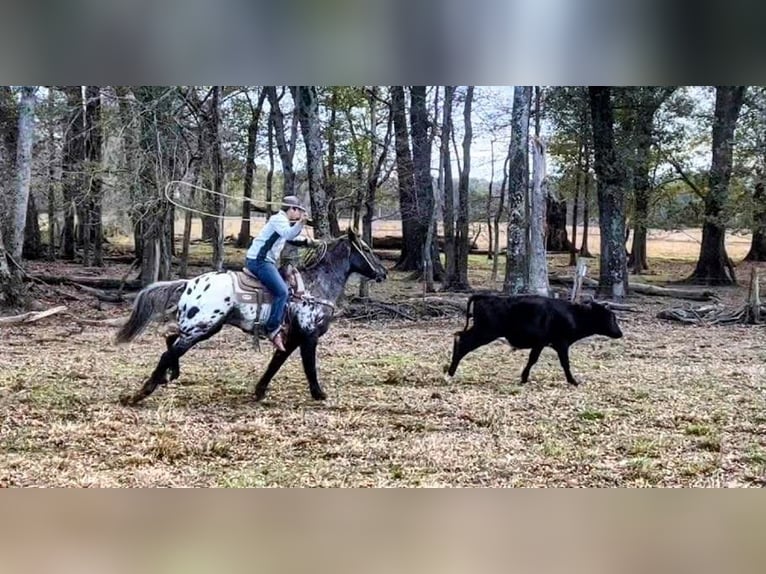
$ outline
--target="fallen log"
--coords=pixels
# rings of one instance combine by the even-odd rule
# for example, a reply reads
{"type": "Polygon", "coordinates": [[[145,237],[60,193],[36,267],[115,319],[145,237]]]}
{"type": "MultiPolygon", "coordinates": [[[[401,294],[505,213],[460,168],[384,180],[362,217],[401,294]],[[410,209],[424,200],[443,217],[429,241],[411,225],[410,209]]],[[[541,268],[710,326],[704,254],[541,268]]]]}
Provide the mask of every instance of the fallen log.
{"type": "Polygon", "coordinates": [[[139,291],[142,287],[140,280],[126,280],[102,277],[73,276],[69,277],[65,276],[57,276],[38,274],[36,275],[29,275],[25,280],[34,281],[38,281],[43,283],[52,285],[69,284],[78,284],[101,289],[121,289],[131,291],[139,291]]]}
{"type": "Polygon", "coordinates": [[[120,327],[128,320],[129,316],[120,317],[108,319],[88,319],[80,318],[71,314],[67,316],[77,323],[82,325],[93,326],[116,327],[120,327]]]}
{"type": "MultiPolygon", "coordinates": [[[[719,298],[716,292],[711,290],[669,288],[652,285],[637,283],[629,283],[629,290],[630,292],[648,295],[670,297],[698,301],[705,301],[718,300],[719,298]]],[[[573,285],[574,279],[570,277],[556,276],[549,276],[549,282],[554,284],[573,285]]],[[[598,288],[598,281],[585,277],[582,280],[582,285],[594,288],[598,288]]]]}
{"type": "Polygon", "coordinates": [[[44,311],[24,313],[20,315],[5,317],[0,317],[0,326],[7,326],[12,325],[33,323],[42,319],[67,310],[67,306],[59,306],[44,311]]]}
{"type": "Polygon", "coordinates": [[[90,287],[76,283],[71,283],[75,288],[83,292],[93,296],[103,302],[116,303],[128,302],[134,300],[137,295],[136,293],[124,293],[119,290],[115,292],[107,292],[107,291],[90,287]]]}

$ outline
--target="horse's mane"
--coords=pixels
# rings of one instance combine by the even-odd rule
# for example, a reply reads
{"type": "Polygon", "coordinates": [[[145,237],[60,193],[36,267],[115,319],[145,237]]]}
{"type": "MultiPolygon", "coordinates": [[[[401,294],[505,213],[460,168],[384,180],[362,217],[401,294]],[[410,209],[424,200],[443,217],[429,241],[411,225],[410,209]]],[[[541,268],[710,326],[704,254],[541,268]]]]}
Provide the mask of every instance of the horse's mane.
{"type": "Polygon", "coordinates": [[[303,250],[303,253],[298,264],[298,269],[301,270],[311,269],[317,265],[323,260],[327,253],[333,249],[336,245],[345,239],[347,239],[346,235],[338,237],[319,240],[315,247],[303,250]]]}

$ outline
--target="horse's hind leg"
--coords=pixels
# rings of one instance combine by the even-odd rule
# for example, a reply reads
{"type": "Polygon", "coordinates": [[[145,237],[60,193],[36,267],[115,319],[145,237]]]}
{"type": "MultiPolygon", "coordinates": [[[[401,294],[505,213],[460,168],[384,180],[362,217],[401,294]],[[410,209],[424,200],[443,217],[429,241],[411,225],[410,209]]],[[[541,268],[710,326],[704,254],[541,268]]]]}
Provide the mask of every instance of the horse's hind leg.
{"type": "Polygon", "coordinates": [[[180,366],[179,362],[180,354],[173,353],[173,346],[180,335],[176,333],[166,336],[166,347],[168,352],[171,353],[171,360],[169,381],[177,379],[180,374],[180,366]]]}
{"type": "Polygon", "coordinates": [[[190,349],[199,342],[209,338],[218,332],[223,327],[223,320],[205,332],[196,329],[190,334],[183,333],[169,335],[166,339],[167,350],[162,354],[155,369],[139,390],[133,395],[122,396],[119,401],[124,405],[136,405],[155,391],[157,386],[178,378],[180,371],[179,359],[190,349]]]}

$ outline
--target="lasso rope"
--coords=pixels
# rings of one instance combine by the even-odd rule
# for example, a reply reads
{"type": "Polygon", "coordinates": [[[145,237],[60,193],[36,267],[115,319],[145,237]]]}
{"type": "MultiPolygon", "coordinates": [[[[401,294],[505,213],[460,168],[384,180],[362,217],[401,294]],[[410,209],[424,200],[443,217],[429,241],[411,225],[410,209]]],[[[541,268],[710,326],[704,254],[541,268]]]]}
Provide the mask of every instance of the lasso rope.
{"type": "Polygon", "coordinates": [[[237,197],[219,192],[180,180],[170,180],[165,187],[164,194],[167,201],[173,205],[184,210],[206,216],[224,219],[224,214],[214,214],[188,206],[181,204],[175,200],[170,192],[170,187],[175,184],[185,185],[205,192],[209,194],[221,196],[231,200],[254,203],[264,203],[270,205],[276,205],[281,206],[284,204],[280,201],[274,201],[256,200],[246,197],[237,197]]]}

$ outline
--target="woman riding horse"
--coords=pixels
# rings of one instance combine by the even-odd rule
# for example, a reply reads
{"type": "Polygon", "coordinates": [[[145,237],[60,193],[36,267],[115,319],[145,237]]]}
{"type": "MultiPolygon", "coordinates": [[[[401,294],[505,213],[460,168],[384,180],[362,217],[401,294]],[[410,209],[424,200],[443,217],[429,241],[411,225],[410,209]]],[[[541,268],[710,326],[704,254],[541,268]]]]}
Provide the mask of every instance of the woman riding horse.
{"type": "Polygon", "coordinates": [[[271,292],[273,300],[269,317],[264,327],[264,332],[278,350],[285,352],[282,329],[282,323],[289,295],[288,286],[277,270],[281,252],[287,240],[294,245],[312,246],[315,242],[309,237],[298,237],[307,219],[307,214],[298,197],[292,195],[284,196],[281,210],[271,216],[251,245],[246,254],[246,267],[271,292]]]}
{"type": "MultiPolygon", "coordinates": [[[[257,304],[238,299],[234,287],[236,279],[233,273],[212,271],[191,279],[156,282],[144,288],[136,297],[131,315],[117,333],[116,340],[120,344],[133,340],[154,320],[164,316],[172,308],[177,308],[178,332],[166,337],[166,350],[161,356],[154,370],[137,393],[121,397],[122,404],[136,404],[151,394],[160,385],[176,379],[180,376],[179,359],[196,344],[213,336],[226,324],[235,326],[251,334],[270,314],[269,304],[257,304]]],[[[256,401],[264,398],[270,381],[291,354],[299,348],[311,395],[314,399],[323,400],[326,396],[317,379],[316,352],[318,339],[327,332],[335,313],[335,305],[351,275],[358,274],[371,280],[382,281],[387,277],[387,270],[365,242],[350,229],[344,236],[319,243],[317,249],[310,251],[308,261],[300,268],[306,290],[300,299],[289,302],[291,324],[282,350],[276,350],[255,389],[256,401]]]]}

